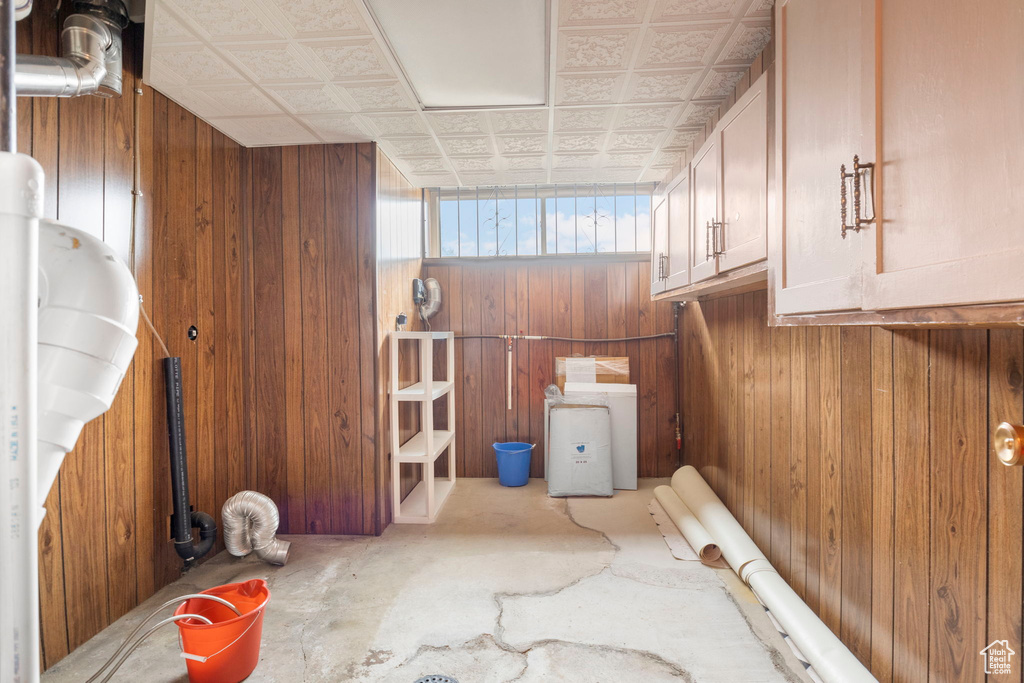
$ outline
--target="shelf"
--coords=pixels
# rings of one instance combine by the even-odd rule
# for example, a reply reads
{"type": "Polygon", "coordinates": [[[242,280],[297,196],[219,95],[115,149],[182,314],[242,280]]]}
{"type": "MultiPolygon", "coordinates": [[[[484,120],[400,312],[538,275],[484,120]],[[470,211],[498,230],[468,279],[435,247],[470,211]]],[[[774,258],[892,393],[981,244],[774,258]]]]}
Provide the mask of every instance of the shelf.
{"type": "MultiPolygon", "coordinates": [[[[400,401],[424,401],[426,389],[423,382],[418,382],[414,384],[394,392],[395,397],[400,401]]],[[[447,394],[453,387],[453,382],[449,381],[433,381],[430,400],[435,400],[447,394]]]]}
{"type": "Polygon", "coordinates": [[[433,523],[449,496],[455,485],[455,479],[435,479],[434,486],[435,503],[433,516],[428,516],[427,506],[426,485],[425,481],[420,481],[416,486],[400,504],[398,514],[396,514],[393,521],[397,523],[414,523],[426,524],[433,523]]]}
{"type": "Polygon", "coordinates": [[[400,446],[397,461],[403,463],[432,463],[447,447],[451,442],[454,436],[454,432],[445,430],[433,430],[434,452],[427,454],[426,449],[426,432],[419,432],[403,445],[400,446]]]}

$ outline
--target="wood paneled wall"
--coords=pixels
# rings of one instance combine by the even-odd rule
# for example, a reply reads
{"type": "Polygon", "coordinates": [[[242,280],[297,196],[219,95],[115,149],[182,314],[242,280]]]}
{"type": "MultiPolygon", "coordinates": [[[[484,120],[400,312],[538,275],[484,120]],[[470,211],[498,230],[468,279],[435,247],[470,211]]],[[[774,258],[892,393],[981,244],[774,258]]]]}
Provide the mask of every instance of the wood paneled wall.
{"type": "MultiPolygon", "coordinates": [[[[998,465],[988,440],[992,427],[999,422],[1024,420],[1024,331],[963,329],[894,331],[875,327],[768,328],[766,293],[757,292],[686,305],[682,318],[681,350],[685,462],[696,466],[791,585],[881,681],[980,681],[985,677],[979,651],[995,639],[1006,639],[1014,652],[1022,653],[1022,520],[1024,516],[1022,469],[998,465]]],[[[1021,667],[1014,665],[1014,674],[1000,679],[1021,681],[1021,667]]]]}
{"type": "MultiPolygon", "coordinates": [[[[133,265],[145,306],[173,355],[181,356],[185,383],[186,421],[192,501],[196,508],[216,515],[224,498],[247,485],[244,403],[244,229],[242,204],[248,152],[140,83],[141,27],[133,26],[125,33],[125,96],[116,99],[84,98],[72,99],[18,98],[19,150],[33,155],[45,168],[45,214],[101,237],[130,261],[133,160],[137,152],[143,165],[133,265]],[[133,116],[140,117],[140,149],[134,149],[133,116]],[[197,342],[188,341],[185,330],[193,323],[200,330],[197,342]]],[[[41,615],[44,663],[49,666],[177,576],[182,567],[169,538],[170,481],[160,348],[140,321],[138,351],[111,411],[86,426],[73,452],[68,455],[46,503],[47,513],[40,532],[41,615]]],[[[58,55],[59,27],[69,9],[67,2],[56,17],[56,0],[40,0],[30,18],[18,24],[18,52],[58,55]]]]}
{"type": "MultiPolygon", "coordinates": [[[[513,350],[513,410],[506,410],[506,347],[501,339],[456,340],[456,402],[457,476],[496,477],[496,463],[491,444],[497,441],[521,441],[535,443],[530,476],[543,477],[543,389],[554,381],[554,357],[575,354],[629,356],[632,383],[638,384],[639,440],[639,476],[668,476],[679,466],[675,437],[676,369],[672,338],[654,340],[607,343],[577,343],[546,341],[516,341],[513,350]]],[[[649,294],[649,265],[648,261],[587,262],[583,259],[553,262],[493,263],[424,266],[424,277],[437,277],[444,291],[444,307],[432,321],[434,329],[451,329],[457,334],[520,334],[586,338],[616,338],[674,331],[673,304],[651,302],[649,294]]]]}

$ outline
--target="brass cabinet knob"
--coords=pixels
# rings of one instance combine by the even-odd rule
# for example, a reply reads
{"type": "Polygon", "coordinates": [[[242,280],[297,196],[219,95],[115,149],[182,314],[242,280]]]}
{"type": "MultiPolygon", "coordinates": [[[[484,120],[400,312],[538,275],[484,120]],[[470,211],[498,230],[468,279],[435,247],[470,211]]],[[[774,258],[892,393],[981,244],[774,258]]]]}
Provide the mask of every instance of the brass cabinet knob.
{"type": "Polygon", "coordinates": [[[1024,426],[1004,422],[997,426],[993,434],[993,445],[996,455],[1002,464],[1009,466],[1017,466],[1024,465],[1024,426]]]}

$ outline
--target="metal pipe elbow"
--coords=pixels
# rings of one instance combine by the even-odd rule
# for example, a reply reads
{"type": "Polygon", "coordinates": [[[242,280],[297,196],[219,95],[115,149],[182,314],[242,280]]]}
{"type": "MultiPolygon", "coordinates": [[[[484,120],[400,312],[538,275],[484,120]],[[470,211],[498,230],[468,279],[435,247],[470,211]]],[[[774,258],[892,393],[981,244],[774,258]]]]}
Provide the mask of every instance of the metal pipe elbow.
{"type": "Polygon", "coordinates": [[[15,85],[18,96],[45,96],[68,97],[97,93],[108,76],[107,50],[111,47],[113,39],[112,32],[102,20],[87,14],[75,14],[68,17],[61,34],[62,54],[61,58],[35,55],[17,55],[16,64],[15,85]]]}

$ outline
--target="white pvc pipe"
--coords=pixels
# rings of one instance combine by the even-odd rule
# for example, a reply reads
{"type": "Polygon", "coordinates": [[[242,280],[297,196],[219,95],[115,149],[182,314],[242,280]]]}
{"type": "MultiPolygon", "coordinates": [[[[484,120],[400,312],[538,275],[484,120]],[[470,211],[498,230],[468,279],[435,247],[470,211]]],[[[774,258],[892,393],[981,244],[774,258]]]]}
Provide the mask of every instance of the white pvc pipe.
{"type": "Polygon", "coordinates": [[[512,346],[511,341],[507,341],[507,348],[507,410],[512,410],[512,346]]]}
{"type": "Polygon", "coordinates": [[[37,462],[37,365],[38,221],[42,214],[43,169],[28,155],[0,152],[0,683],[31,683],[39,679],[38,551],[37,524],[39,513],[36,486],[37,462]]]}
{"type": "Polygon", "coordinates": [[[717,496],[692,466],[684,466],[673,475],[671,484],[673,489],[716,542],[729,564],[776,618],[820,676],[827,683],[869,683],[877,680],[841,641],[800,598],[772,566],[717,496]]]}
{"type": "Polygon", "coordinates": [[[654,493],[656,498],[672,522],[677,527],[691,547],[696,551],[701,561],[706,563],[713,562],[721,558],[722,553],[712,537],[670,486],[661,485],[655,488],[654,493]]]}

